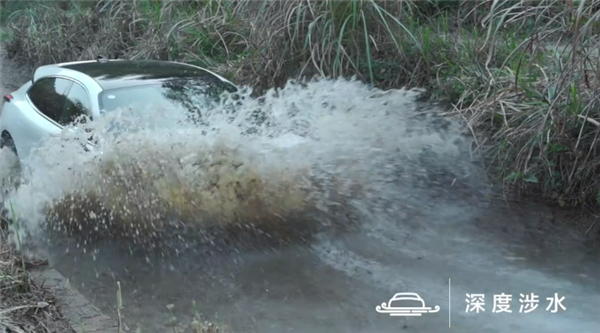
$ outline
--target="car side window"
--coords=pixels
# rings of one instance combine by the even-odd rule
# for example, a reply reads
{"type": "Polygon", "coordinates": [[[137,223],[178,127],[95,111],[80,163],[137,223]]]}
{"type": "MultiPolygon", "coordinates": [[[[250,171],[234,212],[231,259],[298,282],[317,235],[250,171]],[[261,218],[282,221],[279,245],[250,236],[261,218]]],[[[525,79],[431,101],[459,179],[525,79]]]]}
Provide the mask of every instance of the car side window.
{"type": "Polygon", "coordinates": [[[73,83],[67,95],[65,106],[59,123],[65,126],[71,123],[75,120],[82,115],[86,115],[91,118],[91,102],[87,91],[81,85],[77,83],[73,83]]]}
{"type": "Polygon", "coordinates": [[[54,121],[59,122],[66,98],[66,92],[73,82],[68,80],[59,78],[43,78],[34,83],[28,92],[28,96],[33,105],[41,112],[54,121]]]}

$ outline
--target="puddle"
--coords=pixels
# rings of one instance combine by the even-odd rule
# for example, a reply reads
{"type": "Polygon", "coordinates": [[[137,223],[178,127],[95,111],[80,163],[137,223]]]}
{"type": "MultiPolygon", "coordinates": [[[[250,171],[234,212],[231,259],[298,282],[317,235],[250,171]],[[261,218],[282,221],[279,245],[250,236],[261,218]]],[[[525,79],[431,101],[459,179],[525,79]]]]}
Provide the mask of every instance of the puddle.
{"type": "Polygon", "coordinates": [[[123,289],[125,321],[129,327],[144,327],[144,332],[163,332],[171,317],[166,307],[173,303],[177,323],[185,326],[196,312],[208,319],[224,322],[236,332],[389,332],[398,330],[420,332],[425,331],[448,332],[460,329],[481,332],[530,332],[534,329],[543,332],[562,332],[568,329],[580,332],[595,332],[600,322],[597,312],[600,302],[600,270],[598,250],[580,245],[581,239],[563,237],[562,245],[541,255],[535,251],[542,248],[535,239],[523,234],[501,234],[474,224],[474,219],[488,217],[488,224],[520,222],[524,225],[540,214],[534,211],[525,215],[509,214],[500,206],[487,209],[456,205],[454,210],[444,209],[440,203],[440,211],[426,213],[419,221],[428,225],[422,229],[407,231],[399,221],[390,223],[386,232],[365,229],[341,236],[322,239],[312,244],[268,251],[237,253],[222,255],[193,255],[177,258],[149,260],[109,244],[101,247],[95,259],[74,250],[71,254],[54,254],[52,262],[82,292],[107,314],[114,315],[116,281],[120,281],[123,289]],[[440,312],[419,317],[392,317],[375,312],[375,307],[401,292],[417,292],[429,306],[440,305],[440,312]],[[466,313],[466,293],[485,295],[485,313],[466,313]],[[493,313],[494,294],[512,294],[511,313],[493,313]],[[529,313],[520,313],[520,294],[532,294],[539,297],[538,309],[529,313]],[[564,297],[565,310],[553,313],[546,310],[555,292],[564,297]]]}

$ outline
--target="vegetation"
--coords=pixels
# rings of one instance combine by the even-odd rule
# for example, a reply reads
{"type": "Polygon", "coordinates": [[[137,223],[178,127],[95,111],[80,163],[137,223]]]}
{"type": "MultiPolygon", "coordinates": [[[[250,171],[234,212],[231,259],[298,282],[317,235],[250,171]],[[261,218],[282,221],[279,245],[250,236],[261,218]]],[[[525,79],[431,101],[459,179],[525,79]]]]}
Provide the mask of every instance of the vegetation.
{"type": "Polygon", "coordinates": [[[93,1],[6,1],[2,3],[2,40],[9,56],[29,66],[64,61],[94,58],[98,55],[125,58],[147,58],[177,60],[208,67],[239,83],[252,85],[258,93],[269,87],[283,85],[289,78],[314,76],[355,76],[370,84],[383,89],[406,86],[419,86],[429,89],[429,98],[448,105],[447,115],[464,120],[475,138],[474,150],[482,155],[492,174],[507,190],[539,196],[562,206],[600,205],[600,148],[597,144],[600,131],[600,0],[528,0],[470,1],[293,0],[281,1],[255,0],[143,0],[119,1],[97,0],[93,1]]]}
{"type": "Polygon", "coordinates": [[[60,61],[94,58],[100,54],[112,57],[169,59],[188,62],[215,69],[238,82],[254,86],[259,93],[265,88],[284,84],[290,78],[300,76],[355,76],[380,88],[419,86],[429,89],[431,98],[451,105],[451,114],[467,122],[477,141],[476,151],[482,153],[493,173],[508,189],[540,195],[561,205],[574,206],[600,202],[600,186],[594,176],[600,171],[596,138],[599,132],[598,89],[598,50],[600,23],[600,0],[576,1],[545,0],[541,1],[380,1],[372,0],[338,1],[329,0],[251,1],[202,0],[188,1],[159,0],[116,1],[100,0],[95,2],[49,1],[25,5],[23,1],[5,1],[2,18],[9,29],[4,34],[8,55],[31,66],[60,61]]]}
{"type": "Polygon", "coordinates": [[[51,291],[35,283],[27,272],[29,268],[44,263],[33,260],[27,260],[21,255],[7,242],[9,222],[1,217],[0,222],[0,328],[3,332],[25,333],[36,332],[72,332],[63,317],[51,291]]]}

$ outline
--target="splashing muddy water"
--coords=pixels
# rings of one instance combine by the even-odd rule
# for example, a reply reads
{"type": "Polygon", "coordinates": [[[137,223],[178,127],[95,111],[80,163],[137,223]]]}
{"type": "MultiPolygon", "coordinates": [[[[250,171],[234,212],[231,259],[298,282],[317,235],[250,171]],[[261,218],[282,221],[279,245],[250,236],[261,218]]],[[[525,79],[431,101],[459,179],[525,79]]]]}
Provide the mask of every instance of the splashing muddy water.
{"type": "Polygon", "coordinates": [[[191,121],[185,110],[155,106],[118,110],[47,140],[21,167],[23,177],[18,187],[9,187],[6,201],[14,204],[20,222],[18,232],[51,258],[51,263],[108,314],[114,314],[116,280],[123,285],[127,326],[142,326],[145,332],[162,332],[171,319],[165,305],[174,304],[180,325],[190,322],[194,312],[227,323],[236,332],[343,332],[452,331],[458,329],[482,332],[561,332],[567,329],[590,333],[600,324],[594,310],[600,308],[600,294],[598,257],[575,236],[568,236],[557,226],[541,224],[534,232],[519,223],[535,219],[544,209],[536,207],[517,214],[489,205],[486,180],[469,153],[470,140],[463,135],[462,127],[438,116],[439,108],[417,101],[420,90],[379,91],[356,81],[322,79],[302,84],[291,82],[284,88],[254,99],[244,89],[203,111],[201,121],[191,121]],[[553,315],[542,310],[525,318],[516,313],[509,320],[492,313],[470,316],[464,313],[464,293],[514,293],[535,292],[542,298],[559,291],[571,299],[568,312],[553,315]],[[376,313],[375,308],[398,292],[419,292],[429,306],[441,305],[440,314],[410,319],[394,318],[376,313]],[[80,141],[89,137],[90,130],[98,144],[90,153],[83,150],[80,141]],[[560,235],[561,247],[542,244],[535,233],[542,232],[544,241],[560,235]]]}
{"type": "Polygon", "coordinates": [[[137,245],[151,246],[168,239],[187,242],[186,235],[194,239],[210,230],[232,233],[254,230],[271,238],[282,239],[302,230],[301,238],[329,226],[392,217],[407,199],[405,191],[415,191],[437,176],[459,183],[472,172],[467,158],[460,159],[463,140],[456,129],[446,122],[444,132],[430,120],[434,114],[415,109],[419,91],[377,91],[355,81],[316,80],[305,86],[292,83],[259,99],[253,99],[244,91],[213,106],[202,114],[202,124],[190,121],[186,111],[156,107],[121,110],[107,114],[103,119],[67,129],[61,135],[49,139],[24,162],[25,183],[9,195],[9,201],[18,204],[19,214],[29,217],[21,223],[23,236],[37,237],[43,226],[69,235],[84,234],[86,244],[98,237],[127,238],[137,245]],[[83,151],[81,145],[92,131],[98,144],[92,152],[83,151]],[[277,236],[269,234],[281,229],[277,236]]]}

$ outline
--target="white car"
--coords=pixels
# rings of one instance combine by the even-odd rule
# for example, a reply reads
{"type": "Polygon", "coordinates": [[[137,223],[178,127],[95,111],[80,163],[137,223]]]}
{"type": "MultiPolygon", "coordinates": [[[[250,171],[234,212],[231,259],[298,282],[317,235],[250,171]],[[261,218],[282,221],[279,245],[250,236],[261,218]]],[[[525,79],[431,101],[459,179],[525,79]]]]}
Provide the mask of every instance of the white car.
{"type": "Polygon", "coordinates": [[[165,102],[183,106],[193,111],[199,107],[191,100],[201,95],[217,97],[226,91],[234,92],[238,89],[234,84],[215,73],[199,67],[177,62],[153,60],[110,60],[100,57],[96,60],[64,63],[42,66],[36,69],[31,80],[12,93],[4,96],[4,103],[0,119],[0,150],[8,146],[22,160],[26,159],[32,150],[50,135],[57,133],[81,115],[87,115],[92,121],[103,114],[139,101],[146,103],[165,102]]]}

